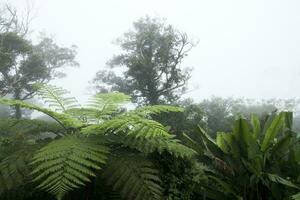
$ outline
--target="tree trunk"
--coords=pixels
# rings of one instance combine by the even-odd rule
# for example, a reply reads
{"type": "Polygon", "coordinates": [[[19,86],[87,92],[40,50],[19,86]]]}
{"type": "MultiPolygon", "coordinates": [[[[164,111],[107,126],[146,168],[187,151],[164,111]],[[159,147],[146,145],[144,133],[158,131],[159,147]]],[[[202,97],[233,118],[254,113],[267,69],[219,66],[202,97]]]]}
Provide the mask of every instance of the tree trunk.
{"type": "Polygon", "coordinates": [[[20,106],[17,105],[13,107],[15,107],[15,117],[16,119],[20,119],[22,116],[22,114],[20,106]]]}
{"type": "Polygon", "coordinates": [[[148,103],[151,105],[158,105],[159,103],[159,97],[156,91],[154,90],[152,90],[149,95],[148,98],[148,103]]]}
{"type": "MultiPolygon", "coordinates": [[[[19,105],[15,105],[14,107],[15,111],[15,117],[16,119],[20,119],[22,117],[22,113],[21,109],[19,105]]],[[[14,99],[17,100],[21,100],[21,92],[18,88],[14,90],[14,99]]]]}

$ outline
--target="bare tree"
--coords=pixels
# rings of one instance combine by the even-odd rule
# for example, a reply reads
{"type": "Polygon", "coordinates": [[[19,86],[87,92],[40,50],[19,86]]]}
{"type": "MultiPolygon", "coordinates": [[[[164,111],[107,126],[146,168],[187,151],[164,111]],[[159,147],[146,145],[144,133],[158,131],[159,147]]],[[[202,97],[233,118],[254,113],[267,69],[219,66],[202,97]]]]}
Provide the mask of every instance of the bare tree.
{"type": "Polygon", "coordinates": [[[34,6],[27,1],[27,4],[23,12],[22,12],[15,7],[7,3],[0,5],[0,33],[11,32],[18,33],[19,36],[24,37],[29,33],[31,32],[30,28],[30,24],[34,18],[34,6]]]}

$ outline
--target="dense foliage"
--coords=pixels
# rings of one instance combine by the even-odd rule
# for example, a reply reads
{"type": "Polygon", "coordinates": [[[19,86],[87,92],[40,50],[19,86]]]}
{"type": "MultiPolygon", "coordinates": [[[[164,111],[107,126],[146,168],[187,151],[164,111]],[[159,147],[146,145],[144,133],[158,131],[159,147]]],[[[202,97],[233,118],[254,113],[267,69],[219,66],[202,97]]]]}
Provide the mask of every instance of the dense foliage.
{"type": "Polygon", "coordinates": [[[183,136],[185,143],[199,153],[198,161],[208,166],[207,175],[209,181],[214,183],[214,189],[209,185],[201,185],[201,187],[209,187],[206,191],[207,196],[213,199],[224,199],[224,194],[227,199],[242,199],[246,200],[259,199],[285,199],[299,192],[299,144],[299,140],[296,133],[292,131],[292,113],[288,112],[283,112],[279,113],[273,113],[261,122],[257,116],[252,115],[250,123],[242,117],[235,120],[232,132],[219,132],[215,140],[210,137],[200,126],[198,132],[190,137],[186,135],[183,136]]]}
{"type": "MultiPolygon", "coordinates": [[[[87,187],[86,182],[92,182],[99,177],[105,179],[107,184],[112,186],[113,190],[119,191],[121,196],[131,199],[160,199],[162,195],[162,186],[157,170],[148,158],[149,154],[156,152],[160,153],[167,152],[176,157],[190,158],[195,152],[179,143],[161,124],[151,119],[151,116],[163,112],[181,112],[181,108],[169,106],[148,106],[125,112],[119,107],[130,99],[122,93],[100,94],[92,97],[87,107],[80,106],[74,98],[65,96],[66,91],[60,88],[49,86],[41,86],[38,93],[54,110],[42,107],[22,101],[6,99],[0,99],[0,103],[11,106],[18,105],[23,108],[32,109],[45,113],[54,119],[57,123],[49,123],[32,120],[17,120],[16,124],[23,123],[21,131],[14,134],[7,133],[7,137],[3,138],[1,162],[1,177],[0,182],[2,192],[11,192],[15,189],[34,182],[37,190],[45,190],[60,199],[69,192],[80,187],[87,187]],[[52,133],[41,138],[40,132],[41,128],[45,132],[52,133]]],[[[13,124],[15,120],[6,120],[13,124]]]]}
{"type": "Polygon", "coordinates": [[[251,100],[213,97],[194,104],[192,100],[178,101],[186,88],[186,83],[190,77],[190,69],[181,69],[181,63],[195,44],[183,33],[159,19],[146,17],[134,23],[134,30],[126,33],[118,42],[123,52],[112,58],[108,63],[109,68],[120,67],[126,68],[121,76],[113,71],[99,71],[93,81],[98,93],[90,98],[86,105],[82,105],[64,89],[44,84],[57,77],[65,75],[60,69],[65,66],[76,65],[74,48],[64,48],[57,45],[49,38],[45,37],[36,45],[27,37],[29,30],[28,18],[20,19],[15,10],[8,6],[0,11],[0,95],[7,98],[0,98],[0,200],[64,199],[69,200],[147,199],[178,200],[222,200],[226,199],[249,200],[274,200],[289,199],[300,200],[300,140],[297,132],[300,128],[300,116],[284,110],[293,110],[298,102],[294,99],[257,101],[251,100]],[[45,114],[32,120],[25,110],[32,110],[45,114]],[[30,99],[37,94],[43,104],[34,104],[38,99],[30,99]],[[130,104],[130,95],[136,104],[130,104]]]}
{"type": "MultiPolygon", "coordinates": [[[[78,64],[75,60],[76,50],[75,46],[68,48],[59,46],[50,38],[43,36],[37,44],[33,44],[32,40],[26,37],[28,34],[29,24],[19,19],[17,14],[11,7],[7,6],[7,15],[4,11],[0,12],[0,96],[4,96],[8,95],[13,97],[15,99],[22,100],[31,99],[35,94],[35,90],[32,85],[35,83],[46,83],[57,77],[61,77],[66,74],[60,69],[67,66],[78,66],[78,64]]],[[[16,104],[15,109],[15,114],[16,118],[21,118],[22,114],[20,108],[16,104]]]]}

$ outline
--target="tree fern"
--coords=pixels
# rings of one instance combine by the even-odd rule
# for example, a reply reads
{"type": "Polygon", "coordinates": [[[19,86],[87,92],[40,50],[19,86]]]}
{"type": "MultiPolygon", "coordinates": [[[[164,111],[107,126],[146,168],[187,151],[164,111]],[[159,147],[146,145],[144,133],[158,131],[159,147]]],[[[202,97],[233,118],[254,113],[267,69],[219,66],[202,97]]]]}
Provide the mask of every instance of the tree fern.
{"type": "Polygon", "coordinates": [[[155,170],[153,164],[142,156],[134,154],[130,155],[126,154],[123,154],[116,156],[109,159],[108,163],[102,173],[102,176],[107,180],[107,184],[111,185],[114,189],[120,191],[122,197],[133,200],[151,200],[160,199],[162,194],[162,189],[160,185],[161,180],[159,179],[159,175],[157,170],[155,170]]]}
{"type": "Polygon", "coordinates": [[[96,176],[95,171],[101,169],[101,165],[106,163],[108,148],[100,145],[95,144],[82,138],[68,136],[52,142],[38,151],[38,153],[34,156],[32,164],[37,165],[31,173],[36,176],[33,181],[41,181],[38,188],[47,190],[57,196],[58,200],[62,198],[64,194],[73,189],[86,184],[84,183],[90,181],[90,176],[96,176]]]}
{"type": "MultiPolygon", "coordinates": [[[[101,171],[100,169],[105,165],[104,177],[106,177],[116,190],[120,191],[123,197],[131,199],[160,199],[161,193],[160,181],[157,177],[157,172],[153,167],[151,162],[147,161],[147,155],[153,152],[157,152],[161,153],[166,151],[178,157],[190,157],[194,155],[195,151],[183,145],[176,139],[174,135],[169,134],[165,127],[150,116],[164,112],[178,112],[183,111],[179,108],[170,106],[151,106],[144,108],[135,109],[128,112],[121,107],[128,102],[130,98],[128,96],[121,93],[99,94],[93,97],[85,107],[78,106],[74,98],[65,97],[66,91],[60,88],[42,85],[38,93],[54,110],[42,107],[29,103],[21,101],[6,99],[0,99],[0,104],[12,106],[18,105],[20,107],[39,111],[53,118],[62,127],[61,132],[53,141],[44,147],[37,151],[32,160],[32,164],[33,170],[31,174],[33,182],[38,184],[38,189],[47,191],[55,195],[58,199],[62,199],[66,193],[77,188],[82,187],[101,171]],[[105,166],[108,155],[111,158],[107,166],[105,166]],[[134,187],[130,189],[132,183],[134,187]]],[[[43,131],[47,131],[46,127],[43,131]]]]}

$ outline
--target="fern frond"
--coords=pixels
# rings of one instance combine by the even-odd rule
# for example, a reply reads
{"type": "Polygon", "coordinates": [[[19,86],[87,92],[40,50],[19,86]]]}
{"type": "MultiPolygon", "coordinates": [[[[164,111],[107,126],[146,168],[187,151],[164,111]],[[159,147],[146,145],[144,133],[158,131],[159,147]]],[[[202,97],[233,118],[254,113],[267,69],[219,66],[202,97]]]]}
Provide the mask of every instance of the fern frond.
{"type": "Polygon", "coordinates": [[[181,144],[180,144],[178,140],[174,139],[174,136],[168,133],[163,125],[153,120],[145,119],[140,117],[136,115],[123,115],[110,120],[106,121],[101,124],[97,125],[92,125],[82,130],[84,134],[99,134],[106,135],[112,137],[115,142],[121,143],[127,146],[138,150],[144,153],[151,153],[155,151],[162,153],[163,151],[167,151],[177,157],[190,157],[194,155],[195,151],[181,144]]]}
{"type": "Polygon", "coordinates": [[[68,136],[52,142],[38,151],[36,155],[33,158],[32,164],[36,166],[32,172],[35,178],[32,181],[41,181],[37,188],[46,190],[55,195],[59,200],[69,191],[83,185],[91,179],[89,178],[95,176],[95,170],[101,169],[101,164],[106,163],[108,148],[91,142],[84,139],[73,136],[68,136]]]}
{"type": "Polygon", "coordinates": [[[133,200],[150,200],[161,199],[162,193],[162,189],[160,185],[161,181],[159,177],[159,172],[156,170],[151,162],[145,159],[145,157],[138,155],[133,155],[124,154],[110,158],[102,174],[103,178],[107,179],[107,184],[112,185],[113,189],[119,191],[122,197],[133,200]]]}
{"type": "Polygon", "coordinates": [[[139,108],[136,109],[132,111],[131,112],[138,115],[145,117],[152,115],[156,115],[167,112],[183,112],[184,110],[183,108],[175,106],[163,105],[155,105],[151,106],[146,106],[139,108]]]}
{"type": "Polygon", "coordinates": [[[89,101],[88,107],[89,105],[89,107],[101,110],[106,107],[107,108],[115,109],[124,104],[128,103],[130,100],[130,96],[126,95],[123,93],[117,92],[113,92],[115,93],[109,93],[97,94],[92,97],[89,101]]]}
{"type": "Polygon", "coordinates": [[[36,135],[40,133],[47,132],[51,132],[57,134],[61,133],[64,131],[63,129],[58,123],[39,120],[31,119],[27,119],[3,118],[4,119],[0,119],[0,134],[11,135],[13,135],[17,133],[19,134],[28,135],[36,135]]]}
{"type": "Polygon", "coordinates": [[[124,105],[130,101],[130,97],[129,96],[122,93],[117,92],[111,93],[98,94],[90,98],[87,107],[90,111],[86,113],[90,115],[88,116],[93,119],[107,119],[111,117],[111,115],[115,113],[120,111],[122,105],[124,105]]]}
{"type": "Polygon", "coordinates": [[[41,145],[33,145],[29,146],[25,146],[21,149],[17,151],[12,153],[8,156],[0,161],[0,194],[5,191],[8,190],[12,189],[24,184],[28,181],[29,176],[31,169],[30,165],[29,164],[32,157],[34,153],[40,146],[41,145]]]}
{"type": "Polygon", "coordinates": [[[122,115],[109,120],[103,122],[103,123],[95,125],[92,125],[86,128],[84,128],[82,132],[85,134],[104,134],[109,132],[113,132],[116,134],[122,132],[126,132],[127,135],[133,134],[137,136],[143,136],[148,138],[152,137],[161,136],[168,136],[170,135],[165,129],[163,125],[156,121],[142,118],[140,116],[136,115],[122,115]],[[144,130],[147,128],[152,130],[153,131],[148,131],[144,130]]]}
{"type": "Polygon", "coordinates": [[[64,128],[69,127],[77,127],[82,125],[82,123],[76,119],[72,118],[70,115],[62,113],[60,113],[38,106],[34,104],[23,101],[10,99],[2,98],[0,98],[0,104],[11,106],[15,106],[17,105],[21,107],[26,109],[35,110],[43,113],[49,116],[55,120],[63,126],[64,128]]]}
{"type": "Polygon", "coordinates": [[[70,93],[66,90],[60,87],[52,86],[54,85],[38,84],[40,85],[36,85],[37,89],[37,94],[43,99],[45,103],[49,105],[49,107],[53,107],[57,112],[65,112],[70,109],[81,107],[75,97],[66,97],[66,94],[70,93]]]}

